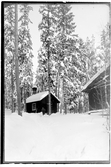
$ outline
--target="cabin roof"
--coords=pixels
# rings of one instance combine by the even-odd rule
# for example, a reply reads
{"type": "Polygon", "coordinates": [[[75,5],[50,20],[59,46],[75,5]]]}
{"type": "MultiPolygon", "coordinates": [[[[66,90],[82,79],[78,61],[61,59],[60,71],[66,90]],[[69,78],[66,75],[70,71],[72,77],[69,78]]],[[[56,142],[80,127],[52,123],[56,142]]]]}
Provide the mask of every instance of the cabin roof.
{"type": "MultiPolygon", "coordinates": [[[[46,97],[49,93],[48,91],[43,91],[45,92],[40,92],[33,95],[32,95],[26,99],[26,103],[37,102],[35,101],[40,101],[46,97]]],[[[51,94],[55,97],[59,104],[60,102],[60,101],[51,91],[51,94]]]]}
{"type": "Polygon", "coordinates": [[[89,92],[89,90],[95,87],[95,84],[96,86],[99,80],[103,80],[105,68],[106,69],[107,71],[110,66],[109,63],[107,66],[106,64],[106,68],[105,66],[92,77],[83,87],[81,91],[84,92],[89,92]]]}

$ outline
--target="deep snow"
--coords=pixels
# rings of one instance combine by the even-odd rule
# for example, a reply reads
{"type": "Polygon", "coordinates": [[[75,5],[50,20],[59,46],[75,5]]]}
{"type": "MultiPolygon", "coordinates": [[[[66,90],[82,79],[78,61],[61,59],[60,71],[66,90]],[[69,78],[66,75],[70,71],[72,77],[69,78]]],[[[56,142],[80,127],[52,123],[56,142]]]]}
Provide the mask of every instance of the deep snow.
{"type": "Polygon", "coordinates": [[[37,114],[31,113],[32,114],[27,113],[23,113],[22,117],[16,113],[10,114],[10,110],[6,110],[5,119],[5,161],[102,161],[109,160],[109,134],[106,129],[106,118],[101,116],[97,114],[87,115],[89,114],[69,114],[65,115],[57,113],[50,116],[46,115],[42,115],[41,113],[37,114]]]}

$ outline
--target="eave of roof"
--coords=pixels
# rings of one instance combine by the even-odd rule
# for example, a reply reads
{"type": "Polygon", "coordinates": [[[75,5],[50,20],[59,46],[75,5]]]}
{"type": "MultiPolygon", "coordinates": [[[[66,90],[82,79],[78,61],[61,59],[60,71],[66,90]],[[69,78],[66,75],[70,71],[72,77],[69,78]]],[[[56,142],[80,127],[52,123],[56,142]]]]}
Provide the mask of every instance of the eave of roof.
{"type": "Polygon", "coordinates": [[[81,91],[83,92],[87,92],[86,90],[99,76],[100,75],[106,70],[104,69],[106,69],[110,66],[108,63],[108,66],[107,64],[105,68],[105,66],[92,77],[83,87],[81,91]]]}

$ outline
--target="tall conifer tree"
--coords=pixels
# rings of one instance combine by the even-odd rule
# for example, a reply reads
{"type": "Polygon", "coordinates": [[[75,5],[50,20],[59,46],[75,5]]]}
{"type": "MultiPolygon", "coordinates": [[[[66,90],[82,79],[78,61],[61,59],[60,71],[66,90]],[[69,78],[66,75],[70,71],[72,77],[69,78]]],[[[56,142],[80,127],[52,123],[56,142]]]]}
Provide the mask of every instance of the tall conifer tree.
{"type": "MultiPolygon", "coordinates": [[[[41,35],[42,47],[44,51],[45,49],[45,52],[44,52],[46,56],[47,61],[44,62],[46,66],[46,69],[48,73],[48,77],[47,80],[48,84],[49,98],[49,107],[48,105],[49,110],[49,114],[51,114],[51,98],[50,93],[51,77],[51,62],[52,46],[53,41],[54,29],[54,20],[55,22],[53,15],[54,5],[48,4],[44,5],[43,4],[40,8],[40,12],[42,15],[42,21],[39,25],[39,30],[43,31],[42,32],[41,35]]],[[[43,63],[42,61],[41,63],[43,63]]]]}
{"type": "Polygon", "coordinates": [[[15,16],[14,14],[15,10],[14,9],[14,5],[9,5],[9,6],[5,8],[4,13],[5,11],[4,16],[4,43],[5,59],[5,103],[6,107],[11,107],[13,113],[14,111],[14,84],[15,78],[14,73],[15,75],[14,64],[14,56],[15,52],[14,41],[15,40],[14,33],[15,16]]]}
{"type": "MultiPolygon", "coordinates": [[[[32,49],[32,45],[30,33],[29,28],[29,23],[31,22],[29,18],[29,13],[32,9],[29,5],[21,4],[23,5],[18,5],[18,9],[20,16],[18,19],[18,59],[19,70],[20,84],[20,88],[25,91],[21,93],[21,99],[23,99],[27,93],[27,89],[29,93],[32,86],[33,79],[32,68],[32,56],[33,58],[32,49]]],[[[17,94],[15,90],[16,86],[15,85],[16,78],[15,80],[15,69],[14,71],[15,65],[14,61],[15,53],[15,26],[15,10],[14,5],[9,5],[9,6],[5,8],[4,25],[4,33],[5,41],[4,45],[5,49],[5,65],[6,71],[5,69],[5,74],[6,82],[5,80],[6,90],[6,102],[8,106],[12,106],[10,100],[7,99],[11,99],[11,92],[10,90],[12,89],[13,93],[12,93],[14,97],[13,96],[12,100],[13,102],[13,97],[15,100],[17,96],[17,94]],[[10,82],[8,81],[7,83],[8,78],[10,78],[10,82]],[[9,77],[12,76],[11,78],[9,77]]],[[[13,103],[17,103],[16,101],[13,103]]]]}

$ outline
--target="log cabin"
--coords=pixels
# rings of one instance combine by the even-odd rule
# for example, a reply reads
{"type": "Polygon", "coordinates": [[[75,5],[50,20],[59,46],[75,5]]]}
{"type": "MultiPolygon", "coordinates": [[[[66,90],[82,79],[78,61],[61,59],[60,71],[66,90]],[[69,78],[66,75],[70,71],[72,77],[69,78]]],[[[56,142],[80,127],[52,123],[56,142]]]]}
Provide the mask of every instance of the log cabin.
{"type": "MultiPolygon", "coordinates": [[[[34,86],[33,91],[33,95],[32,95],[26,99],[26,111],[29,113],[38,113],[42,112],[44,114],[48,114],[49,108],[49,102],[48,104],[49,98],[49,91],[47,91],[36,93],[36,89],[34,86]]],[[[51,113],[56,113],[57,111],[57,104],[61,102],[60,101],[51,91],[50,95],[51,93],[51,113]]]]}
{"type": "Polygon", "coordinates": [[[110,105],[110,66],[109,64],[105,66],[92,77],[87,83],[83,86],[82,91],[83,92],[87,93],[89,97],[89,111],[92,110],[96,110],[108,108],[108,105],[110,105]]]}

